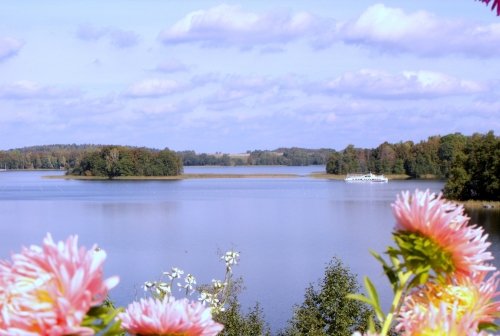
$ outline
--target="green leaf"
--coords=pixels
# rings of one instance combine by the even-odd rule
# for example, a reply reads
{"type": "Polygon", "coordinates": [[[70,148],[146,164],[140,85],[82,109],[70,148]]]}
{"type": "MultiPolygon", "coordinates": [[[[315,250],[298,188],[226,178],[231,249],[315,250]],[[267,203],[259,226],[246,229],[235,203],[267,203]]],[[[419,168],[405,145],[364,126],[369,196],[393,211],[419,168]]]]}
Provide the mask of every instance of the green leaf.
{"type": "Polygon", "coordinates": [[[357,300],[368,304],[372,306],[373,306],[373,302],[370,299],[363,295],[359,294],[348,294],[346,297],[350,299],[357,300]]]}
{"type": "Polygon", "coordinates": [[[368,277],[364,277],[364,279],[365,287],[372,302],[372,306],[379,321],[383,321],[384,317],[384,315],[380,305],[379,297],[376,288],[368,277]]]}
{"type": "Polygon", "coordinates": [[[99,306],[92,307],[87,313],[82,322],[82,326],[90,328],[97,334],[102,336],[107,335],[107,336],[124,335],[124,332],[121,328],[121,322],[115,318],[122,309],[115,309],[113,305],[105,302],[99,306]]]}
{"type": "Polygon", "coordinates": [[[500,330],[500,327],[494,323],[486,322],[481,322],[478,327],[479,331],[488,331],[495,332],[500,330]]]}
{"type": "Polygon", "coordinates": [[[376,331],[375,323],[372,316],[370,316],[370,318],[368,320],[368,331],[373,334],[374,334],[378,331],[376,331]]]}
{"type": "Polygon", "coordinates": [[[379,304],[379,297],[375,287],[369,278],[365,276],[364,279],[365,289],[366,287],[369,296],[374,303],[378,306],[379,304]]]}

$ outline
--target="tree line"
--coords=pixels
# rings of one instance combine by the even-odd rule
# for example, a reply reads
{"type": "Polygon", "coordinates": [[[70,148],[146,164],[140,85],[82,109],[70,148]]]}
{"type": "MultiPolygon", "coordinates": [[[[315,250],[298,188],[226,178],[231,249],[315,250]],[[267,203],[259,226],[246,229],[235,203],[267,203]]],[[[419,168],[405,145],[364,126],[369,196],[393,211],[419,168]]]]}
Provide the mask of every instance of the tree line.
{"type": "Polygon", "coordinates": [[[194,151],[188,151],[176,152],[182,157],[184,166],[202,166],[209,165],[230,166],[253,165],[275,165],[296,166],[319,165],[325,165],[331,154],[335,152],[333,149],[310,149],[294,147],[290,148],[280,148],[273,150],[259,150],[247,151],[246,153],[238,155],[221,154],[211,154],[201,153],[199,154],[194,151]]]}
{"type": "Polygon", "coordinates": [[[461,200],[475,199],[486,200],[500,200],[500,138],[491,131],[485,134],[476,133],[471,136],[467,136],[457,133],[441,136],[431,136],[426,140],[415,144],[411,141],[401,142],[393,144],[385,142],[373,149],[356,148],[352,145],[348,145],[344,150],[333,153],[328,160],[326,168],[327,172],[331,174],[363,173],[369,171],[380,174],[403,174],[413,178],[433,178],[446,179],[444,193],[446,197],[461,200]]]}
{"type": "MultiPolygon", "coordinates": [[[[174,152],[181,158],[183,166],[198,166],[215,165],[224,166],[247,165],[281,165],[294,166],[317,165],[325,165],[331,154],[335,152],[333,149],[309,149],[293,147],[291,148],[279,148],[275,150],[252,150],[240,155],[196,153],[192,150],[174,152]]],[[[108,145],[92,145],[88,144],[80,145],[73,144],[65,145],[58,144],[54,145],[34,146],[0,151],[0,168],[15,169],[73,169],[77,167],[84,156],[91,152],[95,152],[100,150],[108,145]]],[[[157,149],[146,148],[142,147],[143,150],[157,153],[157,149]]],[[[118,146],[123,149],[128,148],[134,149],[136,147],[118,146]]]]}

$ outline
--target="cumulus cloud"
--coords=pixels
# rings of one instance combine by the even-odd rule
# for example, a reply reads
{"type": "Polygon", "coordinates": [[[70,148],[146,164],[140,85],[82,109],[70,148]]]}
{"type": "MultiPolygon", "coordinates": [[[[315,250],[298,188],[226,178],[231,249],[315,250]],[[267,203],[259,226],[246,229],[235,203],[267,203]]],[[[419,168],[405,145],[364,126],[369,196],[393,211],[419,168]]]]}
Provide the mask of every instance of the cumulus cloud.
{"type": "Polygon", "coordinates": [[[18,100],[27,99],[52,99],[72,97],[79,95],[79,91],[71,89],[61,89],[56,87],[43,85],[33,81],[23,80],[12,83],[0,85],[0,98],[5,99],[14,99],[18,100]]]}
{"type": "Polygon", "coordinates": [[[167,79],[158,79],[154,78],[152,79],[146,79],[138,82],[130,86],[125,92],[125,96],[133,98],[155,98],[169,95],[180,91],[184,89],[185,85],[175,80],[167,79]]]}
{"type": "Polygon", "coordinates": [[[9,58],[17,54],[21,48],[22,48],[23,44],[22,42],[16,39],[8,37],[0,37],[0,62],[9,58]]]}
{"type": "Polygon", "coordinates": [[[364,69],[356,72],[348,72],[323,84],[322,88],[328,92],[368,98],[393,99],[408,99],[435,98],[447,96],[475,94],[483,92],[488,88],[483,84],[478,82],[460,79],[441,73],[429,71],[405,71],[400,73],[394,74],[379,70],[374,70],[364,69]]]}
{"type": "Polygon", "coordinates": [[[160,33],[159,38],[164,44],[176,44],[198,42],[205,46],[236,46],[242,48],[251,48],[256,45],[269,45],[285,43],[299,39],[320,29],[319,23],[316,17],[309,13],[305,12],[292,13],[283,11],[256,13],[242,10],[239,6],[220,5],[206,10],[200,10],[189,13],[182,19],[169,28],[165,29],[160,33]]]}
{"type": "Polygon", "coordinates": [[[330,43],[340,40],[348,44],[354,44],[371,47],[386,52],[405,52],[428,56],[439,56],[451,54],[460,54],[483,57],[495,57],[500,55],[500,23],[488,24],[478,24],[461,20],[441,18],[431,13],[424,11],[419,11],[411,13],[407,13],[401,9],[388,7],[382,4],[377,4],[368,8],[356,19],[339,24],[337,31],[331,38],[330,43]]]}
{"type": "Polygon", "coordinates": [[[89,25],[80,25],[77,30],[76,35],[79,38],[85,41],[96,41],[102,38],[106,38],[109,42],[112,45],[119,48],[125,48],[132,47],[138,44],[140,40],[139,35],[132,31],[127,31],[116,28],[110,27],[102,27],[100,28],[89,25]]]}

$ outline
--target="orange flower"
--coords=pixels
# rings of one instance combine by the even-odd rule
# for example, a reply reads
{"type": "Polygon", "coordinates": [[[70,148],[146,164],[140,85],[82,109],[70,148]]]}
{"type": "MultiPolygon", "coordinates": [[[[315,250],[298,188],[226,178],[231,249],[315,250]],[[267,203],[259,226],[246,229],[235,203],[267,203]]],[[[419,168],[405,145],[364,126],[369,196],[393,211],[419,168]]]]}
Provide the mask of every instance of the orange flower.
{"type": "Polygon", "coordinates": [[[449,256],[454,276],[471,276],[479,272],[494,270],[495,268],[485,263],[494,258],[487,250],[490,244],[486,240],[488,235],[483,235],[483,230],[475,226],[467,226],[469,219],[463,212],[463,207],[443,199],[441,194],[437,195],[432,193],[428,190],[424,192],[417,190],[412,195],[407,191],[397,196],[397,200],[392,206],[397,221],[396,228],[396,235],[415,234],[429,240],[429,245],[436,245],[444,256],[449,256]]]}
{"type": "Polygon", "coordinates": [[[171,296],[161,300],[151,298],[147,299],[142,299],[138,302],[134,302],[129,305],[124,313],[120,313],[118,317],[122,322],[122,327],[131,334],[136,335],[150,335],[165,336],[172,335],[195,336],[215,336],[223,329],[223,325],[219,324],[212,320],[211,311],[202,304],[197,302],[190,302],[186,299],[176,300],[171,296]]]}
{"type": "Polygon", "coordinates": [[[11,262],[1,262],[0,267],[0,330],[0,335],[63,335],[67,334],[82,335],[94,335],[92,329],[80,327],[83,319],[91,306],[101,304],[106,297],[108,290],[117,284],[118,278],[114,277],[103,281],[102,266],[106,256],[105,252],[94,248],[88,251],[83,248],[78,248],[78,237],[69,237],[67,241],[55,243],[49,233],[44,240],[42,247],[36,246],[24,248],[20,254],[14,254],[11,262]]]}
{"type": "Polygon", "coordinates": [[[426,335],[426,331],[430,335],[475,335],[480,323],[494,323],[500,312],[500,302],[494,300],[500,295],[497,290],[498,282],[498,272],[484,282],[485,272],[474,279],[466,278],[444,284],[429,282],[422,288],[416,288],[410,295],[406,297],[398,318],[397,330],[404,331],[403,335],[426,335]]]}

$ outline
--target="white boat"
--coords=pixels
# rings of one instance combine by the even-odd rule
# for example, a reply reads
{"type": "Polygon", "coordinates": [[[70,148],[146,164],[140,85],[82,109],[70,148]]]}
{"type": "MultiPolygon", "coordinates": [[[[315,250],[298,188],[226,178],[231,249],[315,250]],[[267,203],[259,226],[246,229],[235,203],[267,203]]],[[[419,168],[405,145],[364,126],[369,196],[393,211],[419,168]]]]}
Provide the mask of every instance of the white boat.
{"type": "Polygon", "coordinates": [[[388,178],[383,175],[378,175],[372,174],[371,172],[367,174],[348,174],[346,178],[345,179],[346,182],[380,182],[384,183],[388,182],[388,178]]]}

